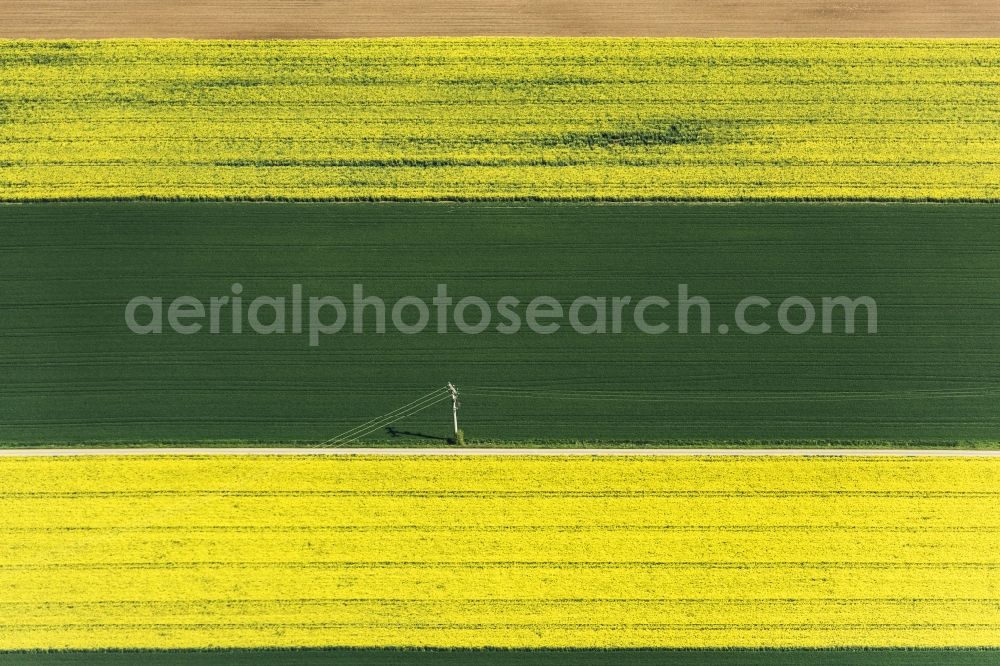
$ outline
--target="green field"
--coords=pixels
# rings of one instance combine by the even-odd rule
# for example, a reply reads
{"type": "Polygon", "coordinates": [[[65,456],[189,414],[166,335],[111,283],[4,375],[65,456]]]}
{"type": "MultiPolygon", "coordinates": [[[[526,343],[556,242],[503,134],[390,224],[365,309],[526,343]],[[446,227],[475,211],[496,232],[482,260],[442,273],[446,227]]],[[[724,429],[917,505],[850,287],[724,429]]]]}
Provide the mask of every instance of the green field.
{"type": "Polygon", "coordinates": [[[101,664],[111,666],[134,664],[139,660],[150,666],[203,666],[276,664],[280,666],[291,665],[343,664],[347,666],[372,666],[385,664],[403,666],[456,666],[473,663],[489,666],[533,666],[537,664],[564,664],[578,666],[879,666],[887,664],[913,666],[984,666],[1000,663],[1000,652],[972,650],[714,650],[531,650],[492,651],[374,650],[301,649],[295,650],[157,651],[0,653],[0,663],[16,666],[76,666],[82,664],[101,664]]]}
{"type": "MultiPolygon", "coordinates": [[[[0,207],[2,307],[0,322],[0,441],[6,443],[303,442],[324,440],[452,381],[462,390],[462,423],[468,437],[479,442],[637,442],[653,444],[831,442],[993,446],[1000,431],[1000,307],[1000,210],[985,205],[743,204],[577,205],[398,204],[66,203],[0,207]],[[409,294],[431,301],[438,283],[447,283],[450,295],[485,298],[553,296],[565,307],[577,296],[661,295],[674,302],[680,283],[712,302],[710,333],[700,334],[699,309],[691,310],[691,333],[642,334],[626,315],[621,333],[582,335],[565,327],[554,334],[451,333],[340,333],[324,336],[311,348],[308,334],[234,335],[224,316],[219,333],[134,335],[125,325],[125,305],[132,297],[225,296],[241,282],[247,302],[258,295],[289,296],[293,284],[302,284],[305,295],[333,295],[349,301],[354,282],[390,303],[409,294]],[[764,295],[776,305],[787,296],[870,296],[878,302],[878,333],[832,334],[740,333],[732,326],[735,302],[748,295],[764,295]]],[[[450,409],[444,403],[396,425],[403,435],[375,431],[369,441],[438,444],[449,432],[450,409]]],[[[774,307],[753,317],[774,322],[774,307]]]]}

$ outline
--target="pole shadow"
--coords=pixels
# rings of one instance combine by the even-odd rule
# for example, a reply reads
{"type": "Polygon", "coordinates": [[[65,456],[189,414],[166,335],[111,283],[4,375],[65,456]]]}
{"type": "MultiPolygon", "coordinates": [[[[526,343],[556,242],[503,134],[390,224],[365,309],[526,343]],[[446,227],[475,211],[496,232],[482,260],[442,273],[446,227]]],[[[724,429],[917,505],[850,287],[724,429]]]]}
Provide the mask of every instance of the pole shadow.
{"type": "Polygon", "coordinates": [[[453,443],[453,439],[449,437],[444,437],[409,431],[399,430],[391,426],[386,428],[386,431],[389,436],[393,438],[397,438],[405,436],[414,437],[430,440],[442,441],[450,443],[453,443]]]}

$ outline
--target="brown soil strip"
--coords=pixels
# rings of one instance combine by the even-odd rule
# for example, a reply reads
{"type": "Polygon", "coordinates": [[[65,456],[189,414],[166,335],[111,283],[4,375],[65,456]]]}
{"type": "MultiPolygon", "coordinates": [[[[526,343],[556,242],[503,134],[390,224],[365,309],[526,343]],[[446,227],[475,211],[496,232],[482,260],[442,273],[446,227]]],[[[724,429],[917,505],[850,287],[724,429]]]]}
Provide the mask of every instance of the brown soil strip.
{"type": "Polygon", "coordinates": [[[545,36],[780,37],[1000,37],[1000,3],[995,0],[647,0],[397,0],[88,0],[0,0],[0,38],[66,38],[169,37],[250,39],[421,36],[545,36]]]}

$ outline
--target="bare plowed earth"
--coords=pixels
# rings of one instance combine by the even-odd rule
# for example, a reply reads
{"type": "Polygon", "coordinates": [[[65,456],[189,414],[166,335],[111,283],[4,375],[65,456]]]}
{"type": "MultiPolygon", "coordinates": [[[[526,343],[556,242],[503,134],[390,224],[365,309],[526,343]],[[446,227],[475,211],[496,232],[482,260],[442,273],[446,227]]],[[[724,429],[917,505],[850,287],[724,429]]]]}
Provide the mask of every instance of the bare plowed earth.
{"type": "Polygon", "coordinates": [[[0,4],[0,38],[69,38],[166,37],[255,39],[421,36],[522,36],[835,37],[1000,37],[1000,4],[992,0],[954,0],[950,2],[930,2],[926,0],[622,0],[618,2],[583,0],[456,0],[379,0],[90,0],[3,0],[0,4]]]}

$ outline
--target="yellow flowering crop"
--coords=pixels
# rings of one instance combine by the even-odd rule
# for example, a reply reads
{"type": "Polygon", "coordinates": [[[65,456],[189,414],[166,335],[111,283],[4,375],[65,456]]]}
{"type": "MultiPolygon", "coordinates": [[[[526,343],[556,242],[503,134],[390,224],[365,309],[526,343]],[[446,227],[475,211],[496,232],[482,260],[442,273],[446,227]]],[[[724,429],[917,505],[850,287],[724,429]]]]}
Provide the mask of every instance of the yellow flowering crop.
{"type": "Polygon", "coordinates": [[[561,200],[752,199],[997,200],[1000,189],[1000,40],[488,39],[484,38],[237,42],[168,40],[0,41],[0,200],[155,198],[206,199],[557,199],[561,200]]]}
{"type": "Polygon", "coordinates": [[[1000,459],[948,458],[394,457],[162,457],[0,458],[0,649],[348,646],[655,647],[999,646],[1000,631],[1000,459]]]}

